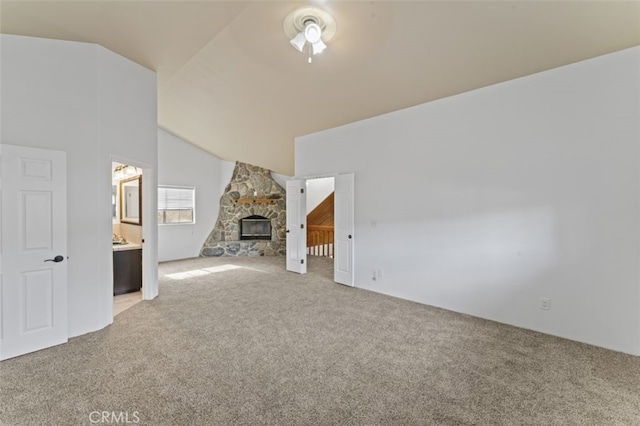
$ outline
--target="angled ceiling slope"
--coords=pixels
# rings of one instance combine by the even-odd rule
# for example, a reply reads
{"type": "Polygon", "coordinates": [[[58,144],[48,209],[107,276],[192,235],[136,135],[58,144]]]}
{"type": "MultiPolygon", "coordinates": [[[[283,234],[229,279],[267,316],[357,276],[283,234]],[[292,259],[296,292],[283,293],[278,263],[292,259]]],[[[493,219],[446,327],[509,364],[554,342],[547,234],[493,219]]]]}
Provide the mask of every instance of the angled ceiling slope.
{"type": "Polygon", "coordinates": [[[640,44],[640,2],[525,2],[521,1],[417,2],[314,2],[316,6],[326,9],[336,20],[338,30],[325,51],[308,64],[305,56],[292,48],[281,26],[285,15],[305,3],[297,2],[84,1],[1,1],[0,6],[0,32],[97,43],[158,72],[159,90],[159,125],[221,158],[257,164],[283,174],[293,174],[293,153],[295,137],[605,54],[640,44]]]}

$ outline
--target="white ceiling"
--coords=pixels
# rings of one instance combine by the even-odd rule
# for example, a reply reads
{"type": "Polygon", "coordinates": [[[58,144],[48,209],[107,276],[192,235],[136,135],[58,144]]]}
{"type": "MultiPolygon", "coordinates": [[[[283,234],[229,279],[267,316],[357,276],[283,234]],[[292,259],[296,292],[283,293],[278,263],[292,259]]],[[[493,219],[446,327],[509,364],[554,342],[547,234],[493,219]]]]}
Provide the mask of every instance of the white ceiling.
{"type": "Polygon", "coordinates": [[[294,137],[303,135],[630,47],[640,45],[640,2],[524,1],[358,1],[280,2],[200,1],[0,1],[0,32],[97,43],[158,72],[159,124],[184,139],[224,159],[245,161],[285,174],[293,175],[294,137]],[[290,46],[281,25],[290,10],[311,3],[334,14],[338,28],[326,51],[307,64],[306,57],[290,46]]]}

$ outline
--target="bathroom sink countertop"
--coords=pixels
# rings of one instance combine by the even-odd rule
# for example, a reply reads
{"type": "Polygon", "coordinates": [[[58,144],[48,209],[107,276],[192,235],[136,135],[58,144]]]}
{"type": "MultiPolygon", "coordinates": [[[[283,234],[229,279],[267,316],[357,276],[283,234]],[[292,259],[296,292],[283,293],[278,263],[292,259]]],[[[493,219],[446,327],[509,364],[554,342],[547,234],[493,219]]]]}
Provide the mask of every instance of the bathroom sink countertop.
{"type": "Polygon", "coordinates": [[[113,251],[132,250],[136,249],[140,249],[142,248],[141,244],[134,243],[130,242],[129,242],[125,244],[114,244],[113,247],[113,251]]]}

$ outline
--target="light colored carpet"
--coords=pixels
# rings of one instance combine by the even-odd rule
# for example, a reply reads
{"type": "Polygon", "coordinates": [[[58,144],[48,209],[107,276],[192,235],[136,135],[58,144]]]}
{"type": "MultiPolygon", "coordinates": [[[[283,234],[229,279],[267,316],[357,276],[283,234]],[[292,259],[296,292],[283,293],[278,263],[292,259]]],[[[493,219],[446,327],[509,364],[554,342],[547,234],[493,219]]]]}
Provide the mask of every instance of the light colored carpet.
{"type": "Polygon", "coordinates": [[[209,425],[640,425],[640,358],[626,355],[332,283],[325,259],[309,259],[310,273],[304,277],[284,271],[284,258],[201,258],[160,265],[160,297],[140,303],[117,316],[115,323],[104,330],[73,339],[67,344],[0,363],[0,421],[8,425],[91,425],[91,412],[127,413],[130,422],[139,418],[138,424],[158,426],[209,425]]]}

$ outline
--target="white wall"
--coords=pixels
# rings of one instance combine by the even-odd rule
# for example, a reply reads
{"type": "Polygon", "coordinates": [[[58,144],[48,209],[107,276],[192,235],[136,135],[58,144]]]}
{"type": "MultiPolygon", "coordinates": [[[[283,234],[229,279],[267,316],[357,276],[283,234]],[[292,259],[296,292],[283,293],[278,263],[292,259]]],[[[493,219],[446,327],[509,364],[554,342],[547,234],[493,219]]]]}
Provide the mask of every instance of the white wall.
{"type": "Polygon", "coordinates": [[[306,181],[307,191],[307,215],[331,194],[334,190],[334,185],[335,177],[328,177],[326,178],[320,178],[310,179],[306,181]]]}
{"type": "Polygon", "coordinates": [[[274,172],[270,172],[272,177],[279,185],[285,189],[286,189],[286,181],[292,178],[291,177],[291,176],[280,174],[274,172]]]}
{"type": "Polygon", "coordinates": [[[330,172],[351,171],[356,175],[355,281],[358,287],[634,354],[640,354],[640,281],[639,276],[640,198],[640,46],[623,51],[300,138],[296,142],[296,174],[300,176],[330,172]],[[539,310],[539,297],[551,297],[551,311],[539,310]],[[383,268],[384,277],[372,282],[371,271],[375,267],[383,268]]]}
{"type": "Polygon", "coordinates": [[[159,240],[158,255],[159,261],[164,261],[196,257],[198,256],[204,242],[213,228],[218,215],[220,198],[222,193],[221,186],[227,185],[228,181],[222,183],[223,163],[228,163],[188,143],[162,129],[158,129],[158,181],[160,185],[194,187],[196,194],[195,224],[158,225],[159,240]]]}
{"type": "MultiPolygon", "coordinates": [[[[112,321],[112,313],[111,174],[112,158],[122,159],[145,168],[144,201],[155,206],[157,160],[156,125],[156,79],[154,73],[97,45],[17,36],[2,35],[0,39],[1,75],[0,102],[2,106],[0,138],[2,143],[67,151],[68,201],[68,254],[69,334],[75,336],[102,328],[112,321]]],[[[143,229],[147,261],[153,265],[157,255],[155,211],[143,212],[143,229]]],[[[145,278],[153,284],[145,289],[150,296],[157,291],[157,268],[144,268],[145,278]]]]}

